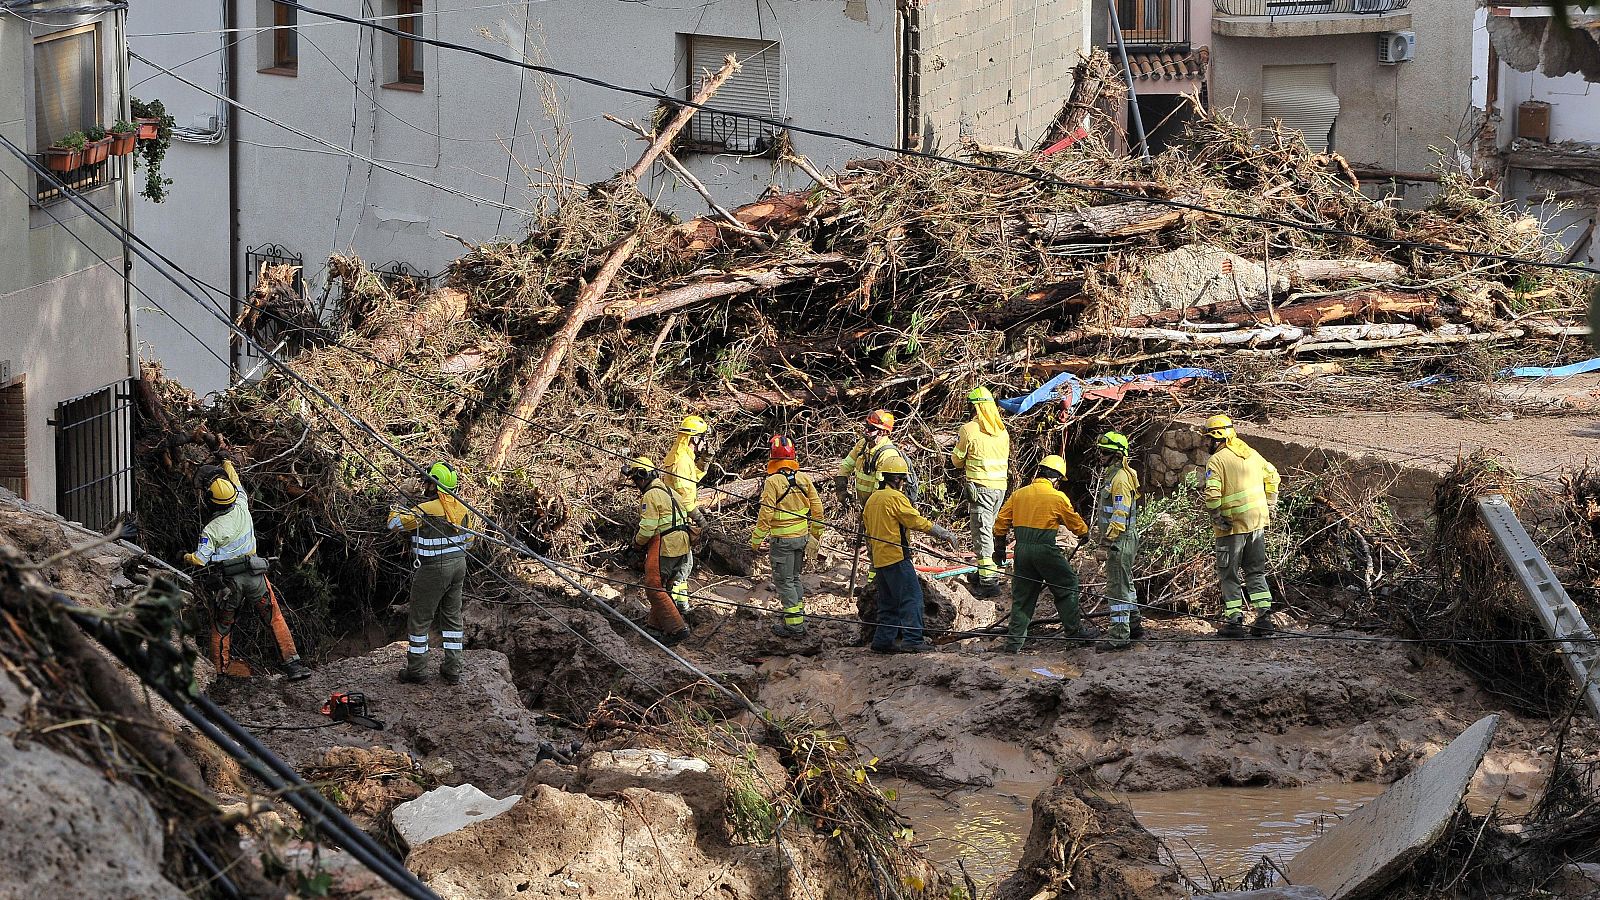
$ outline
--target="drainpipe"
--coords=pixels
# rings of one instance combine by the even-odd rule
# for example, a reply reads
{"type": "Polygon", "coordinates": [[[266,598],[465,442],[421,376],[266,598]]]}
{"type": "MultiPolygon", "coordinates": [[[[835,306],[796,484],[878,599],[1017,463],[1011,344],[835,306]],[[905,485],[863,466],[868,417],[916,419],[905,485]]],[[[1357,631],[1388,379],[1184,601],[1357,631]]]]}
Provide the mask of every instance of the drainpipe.
{"type": "Polygon", "coordinates": [[[1107,0],[1111,27],[1121,58],[1122,68],[1128,92],[1129,106],[1131,123],[1138,141],[1141,157],[1147,160],[1150,156],[1146,136],[1138,103],[1137,93],[1128,59],[1117,8],[1117,0],[1107,0]]]}
{"type": "Polygon", "coordinates": [[[902,3],[900,48],[901,68],[901,106],[903,118],[903,129],[902,146],[907,149],[919,149],[921,132],[920,5],[916,3],[902,3]]]}
{"type": "MultiPolygon", "coordinates": [[[[239,316],[239,295],[242,283],[241,276],[242,258],[240,246],[239,189],[238,184],[238,117],[231,117],[226,131],[228,198],[229,311],[231,319],[237,323],[239,316]]],[[[228,99],[230,109],[237,100],[238,41],[229,41],[225,55],[224,94],[228,99]]],[[[238,22],[237,0],[221,0],[224,6],[225,36],[233,34],[238,22]]],[[[239,370],[240,342],[230,331],[229,343],[230,383],[239,370]]]]}
{"type": "MultiPolygon", "coordinates": [[[[137,347],[132,283],[133,271],[133,258],[126,235],[131,233],[131,189],[133,170],[130,157],[123,157],[124,172],[120,187],[120,218],[123,231],[122,274],[128,378],[137,379],[140,375],[137,347]]],[[[117,75],[119,82],[118,119],[132,122],[130,82],[127,41],[127,11],[125,7],[116,13],[115,19],[118,31],[117,75]]]]}

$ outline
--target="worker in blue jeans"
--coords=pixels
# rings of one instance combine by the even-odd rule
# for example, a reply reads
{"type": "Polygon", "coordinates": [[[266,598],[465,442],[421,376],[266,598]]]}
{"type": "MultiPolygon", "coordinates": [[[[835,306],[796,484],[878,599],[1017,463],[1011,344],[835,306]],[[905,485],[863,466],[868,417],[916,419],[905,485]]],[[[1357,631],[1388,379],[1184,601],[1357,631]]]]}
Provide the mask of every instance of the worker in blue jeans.
{"type": "Polygon", "coordinates": [[[948,547],[954,548],[954,537],[948,530],[931,522],[920,514],[901,490],[907,479],[909,470],[903,458],[897,454],[884,459],[879,471],[883,481],[866,501],[863,519],[874,571],[877,596],[877,624],[870,647],[877,653],[912,653],[932,650],[923,635],[923,595],[918,577],[910,558],[909,532],[914,531],[928,533],[948,547]]]}

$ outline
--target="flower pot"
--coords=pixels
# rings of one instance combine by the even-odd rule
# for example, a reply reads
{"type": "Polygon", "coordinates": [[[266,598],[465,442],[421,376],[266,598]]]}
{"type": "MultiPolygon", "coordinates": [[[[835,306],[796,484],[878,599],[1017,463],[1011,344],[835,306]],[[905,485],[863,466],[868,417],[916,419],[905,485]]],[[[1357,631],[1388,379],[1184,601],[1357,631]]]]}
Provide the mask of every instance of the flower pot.
{"type": "Polygon", "coordinates": [[[135,120],[138,127],[138,140],[154,140],[158,138],[159,134],[159,126],[160,120],[155,118],[139,118],[135,120]]]}
{"type": "Polygon", "coordinates": [[[133,152],[137,141],[137,131],[111,134],[112,143],[109,153],[113,156],[124,156],[133,152]]]}
{"type": "Polygon", "coordinates": [[[54,172],[68,172],[78,168],[83,164],[83,151],[75,149],[52,147],[44,151],[45,165],[54,172]]]}
{"type": "Polygon", "coordinates": [[[112,142],[111,138],[107,137],[100,140],[87,143],[84,152],[84,165],[91,165],[102,163],[108,158],[112,142]]]}

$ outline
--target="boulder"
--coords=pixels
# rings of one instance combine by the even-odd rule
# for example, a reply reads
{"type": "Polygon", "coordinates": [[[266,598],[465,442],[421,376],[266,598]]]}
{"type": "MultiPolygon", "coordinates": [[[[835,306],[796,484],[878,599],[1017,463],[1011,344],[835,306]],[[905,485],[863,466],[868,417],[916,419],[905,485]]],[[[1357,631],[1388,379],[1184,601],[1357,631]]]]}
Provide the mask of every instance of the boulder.
{"type": "Polygon", "coordinates": [[[393,826],[408,848],[415,848],[427,841],[505,812],[522,798],[519,794],[500,799],[494,798],[470,784],[435,788],[418,798],[395,806],[390,815],[393,826]]]}

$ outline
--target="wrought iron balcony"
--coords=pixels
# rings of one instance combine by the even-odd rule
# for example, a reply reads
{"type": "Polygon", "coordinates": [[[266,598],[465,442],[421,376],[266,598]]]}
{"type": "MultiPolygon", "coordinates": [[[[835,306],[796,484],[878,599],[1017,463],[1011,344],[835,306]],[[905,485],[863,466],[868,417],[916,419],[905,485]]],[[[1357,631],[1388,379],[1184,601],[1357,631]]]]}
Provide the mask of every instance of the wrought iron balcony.
{"type": "MultiPolygon", "coordinates": [[[[1122,40],[1129,50],[1188,50],[1190,43],[1190,3],[1186,0],[1119,0],[1117,10],[1122,32],[1122,40]]],[[[1116,48],[1117,34],[1109,21],[1107,25],[1106,46],[1116,48]]]]}
{"type": "Polygon", "coordinates": [[[1410,0],[1213,0],[1216,13],[1229,16],[1248,17],[1285,17],[1341,15],[1378,15],[1397,12],[1407,9],[1410,0]]]}

